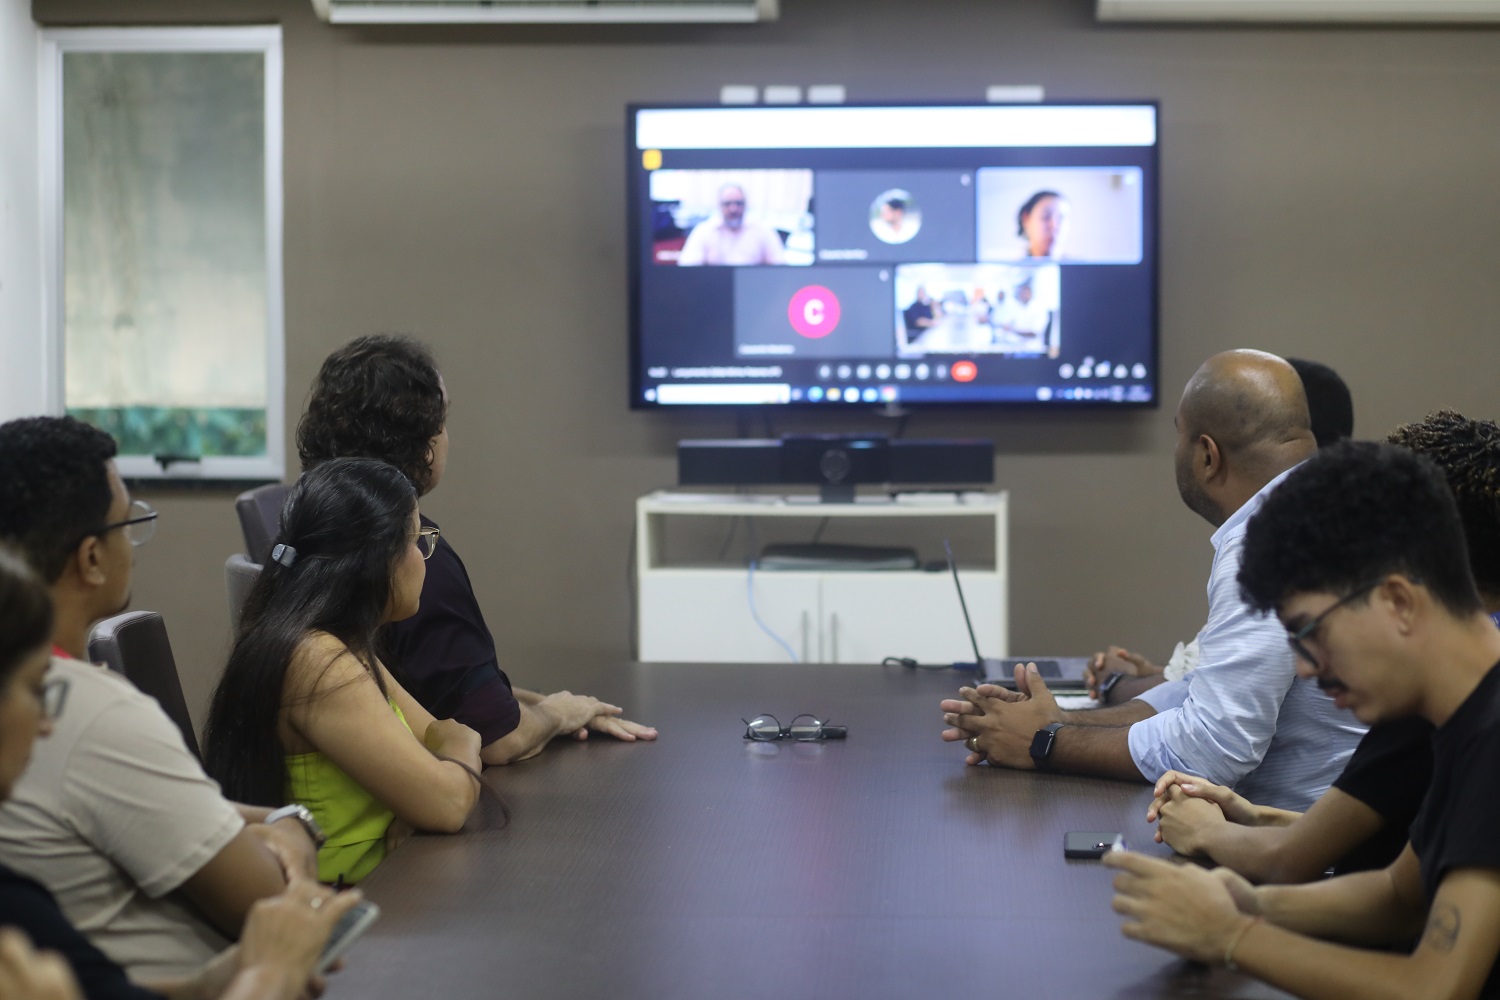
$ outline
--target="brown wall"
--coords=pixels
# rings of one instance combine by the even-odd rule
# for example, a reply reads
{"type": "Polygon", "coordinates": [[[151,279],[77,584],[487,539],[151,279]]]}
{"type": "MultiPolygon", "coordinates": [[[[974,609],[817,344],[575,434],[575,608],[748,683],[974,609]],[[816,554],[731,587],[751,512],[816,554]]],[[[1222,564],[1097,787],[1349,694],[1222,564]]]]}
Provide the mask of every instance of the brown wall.
{"type": "MultiPolygon", "coordinates": [[[[677,438],[734,435],[733,416],[627,412],[622,107],[625,101],[714,101],[721,83],[845,83],[851,99],[973,99],[990,83],[1042,83],[1052,98],[1159,98],[1162,103],[1162,386],[1169,402],[1204,356],[1245,345],[1324,360],[1342,371],[1355,393],[1359,432],[1374,437],[1442,405],[1490,417],[1500,351],[1494,320],[1500,303],[1500,31],[1473,29],[1220,29],[1099,26],[1090,0],[785,0],[781,22],[753,27],[335,29],[315,21],[308,1],[34,0],[42,24],[282,22],[286,65],[286,307],[289,425],[320,358],[347,338],[370,331],[414,331],[436,347],[453,399],[449,477],[426,505],[465,556],[507,666],[519,681],[545,688],[547,665],[561,657],[627,655],[626,563],[634,497],[673,480],[677,438]]],[[[1159,412],[917,415],[909,436],[984,435],[997,440],[997,477],[1012,494],[1012,649],[1083,652],[1116,640],[1160,657],[1202,623],[1210,528],[1180,505],[1172,484],[1172,403],[1159,412]]],[[[134,603],[168,613],[191,705],[204,705],[227,645],[221,563],[241,546],[229,496],[155,494],[164,515],[158,538],[139,553],[134,603]]],[[[877,429],[877,418],[775,414],[774,431],[877,429]]]]}

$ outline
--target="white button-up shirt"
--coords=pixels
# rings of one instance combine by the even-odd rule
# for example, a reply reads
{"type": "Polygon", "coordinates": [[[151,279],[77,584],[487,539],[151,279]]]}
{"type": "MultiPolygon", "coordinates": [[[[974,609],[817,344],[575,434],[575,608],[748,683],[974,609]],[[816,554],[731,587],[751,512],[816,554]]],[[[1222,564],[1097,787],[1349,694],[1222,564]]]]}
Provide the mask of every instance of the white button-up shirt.
{"type": "Polygon", "coordinates": [[[1212,535],[1215,555],[1208,585],[1209,618],[1198,638],[1202,652],[1199,664],[1186,678],[1157,686],[1140,696],[1159,713],[1131,726],[1128,737],[1131,756],[1144,776],[1153,781],[1171,768],[1225,785],[1258,804],[1303,812],[1326,791],[1345,766],[1366,729],[1349,711],[1336,709],[1331,698],[1321,692],[1314,681],[1296,678],[1294,655],[1276,616],[1255,614],[1241,598],[1237,576],[1242,562],[1245,526],[1267,496],[1291,470],[1267,484],[1212,535]]]}

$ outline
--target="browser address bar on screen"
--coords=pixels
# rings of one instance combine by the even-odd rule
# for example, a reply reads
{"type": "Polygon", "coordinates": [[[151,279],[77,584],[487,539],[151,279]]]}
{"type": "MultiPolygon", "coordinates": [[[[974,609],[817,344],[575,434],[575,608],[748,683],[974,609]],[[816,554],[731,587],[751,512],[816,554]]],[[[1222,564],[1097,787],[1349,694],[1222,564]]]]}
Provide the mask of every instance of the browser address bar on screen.
{"type": "Polygon", "coordinates": [[[1090,105],[1086,106],[943,106],[642,109],[637,112],[636,146],[641,149],[863,148],[1153,146],[1157,137],[1157,108],[1149,105],[1090,105]]]}

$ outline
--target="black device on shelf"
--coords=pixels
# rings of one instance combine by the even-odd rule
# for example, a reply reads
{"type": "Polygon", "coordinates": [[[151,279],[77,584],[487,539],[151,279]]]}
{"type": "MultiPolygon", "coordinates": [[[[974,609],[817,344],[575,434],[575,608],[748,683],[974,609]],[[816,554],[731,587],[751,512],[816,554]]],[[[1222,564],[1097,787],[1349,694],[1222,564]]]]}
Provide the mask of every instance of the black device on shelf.
{"type": "Polygon", "coordinates": [[[854,497],[857,484],[924,484],[981,485],[994,483],[993,441],[982,439],[925,440],[892,440],[880,435],[790,435],[777,439],[683,440],[678,443],[678,485],[820,485],[823,502],[850,502],[854,497]]]}
{"type": "Polygon", "coordinates": [[[1159,106],[1148,101],[757,106],[629,106],[626,117],[630,323],[631,407],[778,405],[805,407],[983,405],[1143,407],[1157,405],[1158,303],[1159,106]]]}

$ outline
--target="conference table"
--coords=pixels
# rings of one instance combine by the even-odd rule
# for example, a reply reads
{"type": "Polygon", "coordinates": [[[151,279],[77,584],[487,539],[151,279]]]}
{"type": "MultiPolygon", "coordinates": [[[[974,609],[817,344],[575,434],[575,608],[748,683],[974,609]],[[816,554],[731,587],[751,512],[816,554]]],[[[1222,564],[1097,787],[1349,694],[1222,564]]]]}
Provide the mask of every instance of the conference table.
{"type": "Polygon", "coordinates": [[[485,771],[485,782],[508,803],[509,822],[496,799],[484,795],[462,834],[410,837],[361,886],[384,913],[330,982],[330,998],[704,998],[1016,998],[1285,997],[1252,979],[1190,962],[1123,937],[1110,906],[1112,874],[1095,862],[1063,859],[1063,836],[1069,830],[1119,831],[1134,848],[1166,856],[1143,818],[1151,794],[1143,784],[965,766],[963,746],[941,742],[938,702],[963,684],[963,673],[860,665],[633,664],[563,665],[548,675],[547,687],[591,694],[627,708],[626,717],[659,727],[656,743],[559,740],[532,760],[485,771]],[[746,741],[743,721],[764,712],[786,723],[801,712],[848,728],[848,739],[813,743],[746,741]]]}

